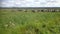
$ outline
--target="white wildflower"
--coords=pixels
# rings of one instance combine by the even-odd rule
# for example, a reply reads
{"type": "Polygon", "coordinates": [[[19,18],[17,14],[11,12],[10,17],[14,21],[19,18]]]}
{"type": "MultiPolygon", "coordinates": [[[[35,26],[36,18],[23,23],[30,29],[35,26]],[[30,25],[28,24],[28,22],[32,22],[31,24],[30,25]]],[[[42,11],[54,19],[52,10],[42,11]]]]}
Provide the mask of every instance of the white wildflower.
{"type": "Polygon", "coordinates": [[[6,27],[8,27],[8,24],[3,25],[6,27]]]}

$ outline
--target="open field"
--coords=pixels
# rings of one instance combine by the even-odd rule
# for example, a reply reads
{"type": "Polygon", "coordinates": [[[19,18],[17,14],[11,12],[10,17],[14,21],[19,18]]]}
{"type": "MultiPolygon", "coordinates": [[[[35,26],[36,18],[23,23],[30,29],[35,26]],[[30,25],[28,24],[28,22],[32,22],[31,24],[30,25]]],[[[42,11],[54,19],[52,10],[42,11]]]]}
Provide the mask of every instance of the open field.
{"type": "Polygon", "coordinates": [[[60,12],[24,12],[14,11],[16,12],[8,10],[7,11],[3,10],[5,11],[1,10],[0,13],[0,34],[60,34],[60,12]]]}

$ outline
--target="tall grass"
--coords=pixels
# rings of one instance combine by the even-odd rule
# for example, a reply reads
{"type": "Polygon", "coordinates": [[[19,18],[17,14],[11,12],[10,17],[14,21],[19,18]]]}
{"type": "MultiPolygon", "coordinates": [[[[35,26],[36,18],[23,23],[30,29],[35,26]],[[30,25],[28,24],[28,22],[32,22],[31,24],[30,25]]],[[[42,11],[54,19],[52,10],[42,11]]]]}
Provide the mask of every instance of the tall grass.
{"type": "Polygon", "coordinates": [[[19,12],[15,11],[17,12],[5,11],[1,11],[0,14],[0,34],[60,34],[60,12],[34,12],[36,13],[30,12],[19,12]]]}

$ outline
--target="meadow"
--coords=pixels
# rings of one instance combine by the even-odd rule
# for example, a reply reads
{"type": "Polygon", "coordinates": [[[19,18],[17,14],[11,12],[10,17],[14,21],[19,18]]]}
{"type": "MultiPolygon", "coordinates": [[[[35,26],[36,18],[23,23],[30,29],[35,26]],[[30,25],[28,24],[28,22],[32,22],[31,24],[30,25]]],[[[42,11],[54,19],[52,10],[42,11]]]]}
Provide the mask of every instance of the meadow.
{"type": "Polygon", "coordinates": [[[30,11],[26,12],[24,12],[20,11],[22,12],[16,11],[12,11],[6,10],[8,11],[2,10],[0,12],[0,34],[60,34],[60,12],[28,12],[30,11]]]}

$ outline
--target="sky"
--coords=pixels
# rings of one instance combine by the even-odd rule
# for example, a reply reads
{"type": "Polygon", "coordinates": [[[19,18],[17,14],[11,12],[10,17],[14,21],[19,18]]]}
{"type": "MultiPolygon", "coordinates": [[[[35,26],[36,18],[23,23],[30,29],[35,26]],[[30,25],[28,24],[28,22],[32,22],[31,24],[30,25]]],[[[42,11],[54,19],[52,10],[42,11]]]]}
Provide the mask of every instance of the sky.
{"type": "Polygon", "coordinates": [[[60,7],[60,0],[0,0],[0,7],[60,7]]]}

